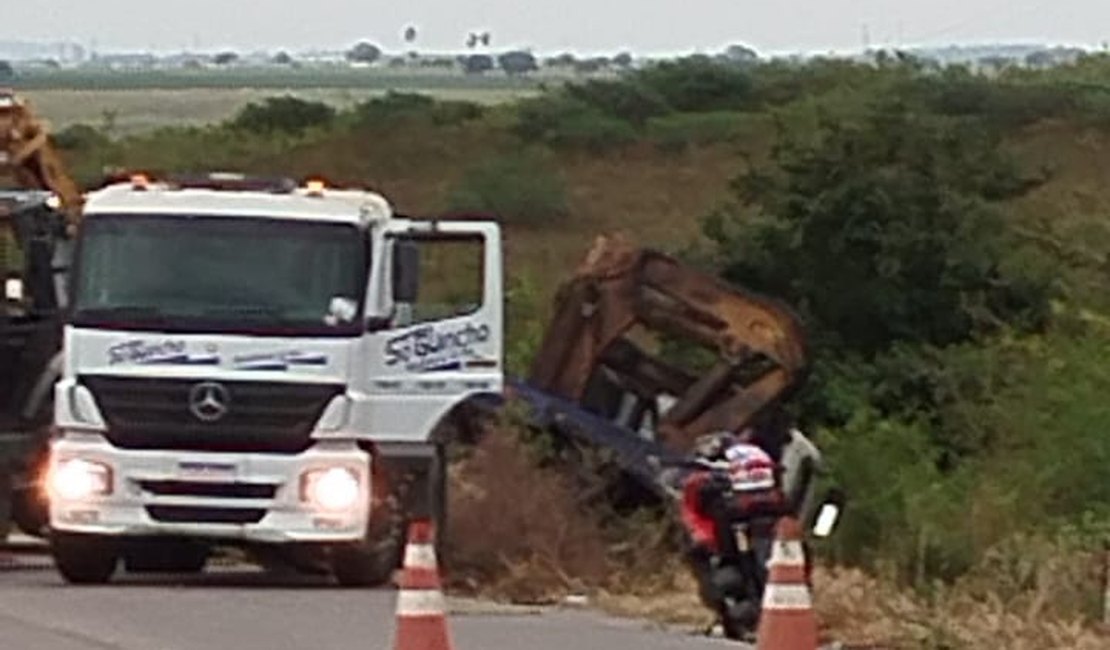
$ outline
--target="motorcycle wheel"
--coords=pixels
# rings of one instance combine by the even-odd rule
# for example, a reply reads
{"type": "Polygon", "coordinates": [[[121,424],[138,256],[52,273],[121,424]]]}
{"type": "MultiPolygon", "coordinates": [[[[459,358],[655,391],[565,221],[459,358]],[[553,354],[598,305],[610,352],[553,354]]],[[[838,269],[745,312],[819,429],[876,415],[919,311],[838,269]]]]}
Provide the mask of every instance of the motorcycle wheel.
{"type": "Polygon", "coordinates": [[[760,607],[758,603],[751,600],[746,600],[735,602],[730,599],[721,612],[720,617],[725,636],[729,639],[750,642],[755,638],[760,616],[760,607]]]}

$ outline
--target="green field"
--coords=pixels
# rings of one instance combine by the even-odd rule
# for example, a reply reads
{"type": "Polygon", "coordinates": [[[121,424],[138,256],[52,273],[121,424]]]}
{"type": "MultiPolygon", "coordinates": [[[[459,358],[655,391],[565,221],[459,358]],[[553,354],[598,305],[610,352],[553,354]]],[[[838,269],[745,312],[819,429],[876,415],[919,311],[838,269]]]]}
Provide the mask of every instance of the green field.
{"type": "MultiPolygon", "coordinates": [[[[162,126],[208,124],[229,118],[248,103],[277,95],[292,94],[304,99],[322,101],[339,108],[346,108],[372,97],[384,95],[388,88],[260,88],[256,87],[226,88],[204,88],[112,89],[41,89],[21,91],[21,95],[30,101],[39,115],[48,120],[55,131],[77,123],[106,126],[117,135],[127,135],[152,130],[162,126]]],[[[465,100],[485,104],[501,103],[532,95],[536,91],[505,89],[414,87],[411,91],[427,94],[443,100],[465,100]]]]}
{"type": "Polygon", "coordinates": [[[555,75],[516,78],[498,74],[471,76],[443,71],[354,69],[350,68],[279,69],[247,68],[222,71],[190,70],[127,72],[72,70],[47,71],[20,76],[12,85],[58,130],[79,122],[108,127],[119,136],[166,126],[205,124],[225,120],[249,102],[276,95],[290,94],[343,108],[390,91],[418,92],[446,100],[465,100],[483,104],[496,104],[538,94],[543,84],[558,85],[565,78],[555,75]]]}

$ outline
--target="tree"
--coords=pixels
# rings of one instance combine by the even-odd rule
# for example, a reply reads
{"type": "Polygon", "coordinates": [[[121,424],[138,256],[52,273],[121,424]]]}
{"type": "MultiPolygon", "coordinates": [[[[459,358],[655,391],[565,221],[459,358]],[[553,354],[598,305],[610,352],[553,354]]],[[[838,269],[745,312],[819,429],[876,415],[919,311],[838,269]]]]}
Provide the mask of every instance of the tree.
{"type": "Polygon", "coordinates": [[[724,275],[730,280],[782,298],[803,310],[818,339],[839,353],[878,354],[898,344],[943,346],[968,340],[1004,327],[1035,331],[1047,323],[1052,284],[1043,266],[1007,227],[995,205],[997,201],[1015,197],[1031,188],[1001,151],[999,137],[977,121],[955,122],[902,99],[886,99],[868,107],[860,119],[845,123],[832,114],[821,117],[815,129],[785,128],[770,166],[746,172],[734,182],[737,205],[708,219],[705,231],[725,260],[724,275]]]}
{"type": "Polygon", "coordinates": [[[405,28],[403,35],[404,41],[407,43],[412,43],[416,41],[418,33],[415,26],[410,25],[405,28]]]}
{"type": "Polygon", "coordinates": [[[722,55],[728,62],[738,64],[750,64],[759,61],[759,54],[753,49],[743,45],[735,44],[727,47],[722,55]]]}
{"type": "Polygon", "coordinates": [[[535,56],[529,52],[525,51],[511,51],[503,54],[498,57],[498,64],[507,74],[512,75],[524,74],[538,70],[538,66],[535,56]]]}
{"type": "Polygon", "coordinates": [[[5,60],[0,60],[0,81],[7,81],[15,78],[15,72],[14,68],[10,62],[5,60]]]}
{"type": "Polygon", "coordinates": [[[378,46],[366,41],[361,41],[350,49],[346,54],[347,60],[354,63],[361,63],[368,64],[373,63],[382,57],[382,51],[378,46]]]}
{"type": "Polygon", "coordinates": [[[474,54],[461,57],[460,61],[466,74],[482,74],[493,69],[495,64],[492,56],[481,54],[474,54]]]}
{"type": "Polygon", "coordinates": [[[277,65],[291,65],[294,61],[290,54],[284,51],[280,51],[273,58],[273,63],[277,65]]]}
{"type": "Polygon", "coordinates": [[[643,85],[626,81],[598,80],[592,79],[581,83],[568,84],[563,91],[566,96],[584,104],[604,114],[630,123],[637,126],[644,126],[650,118],[661,116],[669,112],[670,108],[659,93],[643,85]]]}
{"type": "Polygon", "coordinates": [[[631,53],[627,52],[621,52],[612,59],[613,64],[621,68],[625,68],[626,69],[631,67],[633,63],[633,57],[631,53]]]}
{"type": "Polygon", "coordinates": [[[229,65],[239,61],[239,56],[237,53],[228,51],[217,53],[213,60],[216,65],[229,65]]]}
{"type": "Polygon", "coordinates": [[[598,72],[606,68],[610,65],[610,60],[605,57],[594,57],[586,59],[581,59],[575,62],[574,67],[576,72],[581,73],[591,73],[598,72]]]}
{"type": "Polygon", "coordinates": [[[698,112],[743,109],[754,101],[752,94],[753,83],[747,70],[714,62],[707,57],[694,56],[674,61],[664,61],[642,70],[637,76],[641,82],[661,94],[674,109],[681,111],[698,112]]]}
{"type": "Polygon", "coordinates": [[[1047,50],[1040,50],[1031,53],[1026,56],[1024,60],[1027,66],[1035,68],[1047,68],[1052,66],[1055,62],[1055,58],[1052,52],[1047,50]]]}
{"type": "Polygon", "coordinates": [[[573,53],[566,52],[553,57],[548,58],[545,62],[546,67],[563,68],[573,68],[576,64],[577,59],[573,53]]]}
{"type": "Polygon", "coordinates": [[[326,125],[335,118],[335,110],[323,102],[303,100],[293,96],[268,97],[263,103],[252,102],[242,109],[230,123],[233,128],[260,134],[287,133],[299,133],[311,127],[326,125]]]}

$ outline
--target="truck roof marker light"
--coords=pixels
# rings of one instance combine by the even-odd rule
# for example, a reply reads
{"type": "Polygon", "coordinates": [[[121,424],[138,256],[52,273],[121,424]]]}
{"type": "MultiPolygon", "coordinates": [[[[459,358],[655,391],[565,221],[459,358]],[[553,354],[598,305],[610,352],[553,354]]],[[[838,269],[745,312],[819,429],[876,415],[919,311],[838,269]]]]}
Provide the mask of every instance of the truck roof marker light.
{"type": "Polygon", "coordinates": [[[307,195],[317,197],[322,197],[326,188],[326,183],[320,179],[309,179],[305,185],[307,195]]]}

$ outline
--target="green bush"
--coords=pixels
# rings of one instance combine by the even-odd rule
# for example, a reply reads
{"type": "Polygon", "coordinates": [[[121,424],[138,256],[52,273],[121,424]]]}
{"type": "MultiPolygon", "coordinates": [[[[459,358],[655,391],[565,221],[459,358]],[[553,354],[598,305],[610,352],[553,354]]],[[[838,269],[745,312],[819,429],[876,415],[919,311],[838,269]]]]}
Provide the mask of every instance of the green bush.
{"type": "Polygon", "coordinates": [[[566,149],[579,149],[598,154],[629,145],[638,140],[638,134],[632,126],[622,120],[594,113],[580,113],[569,117],[559,124],[546,141],[554,147],[566,149]]]}
{"type": "Polygon", "coordinates": [[[566,216],[569,212],[567,195],[564,182],[558,171],[547,157],[531,151],[499,155],[481,161],[465,171],[461,179],[449,194],[448,208],[455,211],[490,212],[509,223],[532,224],[550,223],[566,216]]]}
{"type": "Polygon", "coordinates": [[[329,125],[335,117],[336,113],[332,107],[322,102],[304,100],[293,96],[269,97],[261,103],[252,102],[242,109],[228,124],[234,129],[259,134],[287,133],[296,134],[311,128],[329,125]]]}
{"type": "Polygon", "coordinates": [[[543,97],[522,102],[518,107],[513,132],[526,141],[566,149],[584,149],[594,153],[600,153],[627,145],[637,140],[638,134],[633,125],[626,121],[606,114],[580,100],[568,97],[543,97]]]}
{"type": "Polygon", "coordinates": [[[401,92],[390,90],[384,96],[370,99],[356,105],[352,110],[355,119],[361,126],[371,126],[382,124],[393,125],[398,120],[423,120],[438,126],[458,125],[480,118],[484,115],[484,108],[472,102],[458,101],[439,101],[430,96],[418,93],[401,92]]]}
{"type": "MultiPolygon", "coordinates": [[[[1110,459],[1110,438],[1094,433],[1109,414],[1101,396],[1110,388],[1110,375],[1103,361],[1110,350],[1110,341],[1104,333],[1090,332],[1079,334],[1004,338],[952,347],[917,356],[917,375],[934,391],[932,409],[909,416],[915,405],[909,404],[884,416],[864,405],[843,425],[820,430],[820,439],[837,482],[851,495],[850,513],[829,550],[841,560],[875,566],[886,564],[908,581],[956,577],[1017,535],[1052,533],[1068,525],[1110,525],[1110,491],[1102,469],[1110,459]]],[[[824,374],[825,390],[857,395],[882,386],[871,378],[859,384],[863,373],[824,374]]]]}
{"type": "Polygon", "coordinates": [[[474,102],[462,101],[438,101],[431,111],[431,119],[434,124],[441,126],[454,126],[480,119],[485,115],[486,111],[484,107],[474,102]]]}
{"type": "Polygon", "coordinates": [[[1073,90],[1061,85],[1052,83],[1016,83],[997,81],[965,73],[955,72],[936,78],[916,79],[914,83],[917,94],[921,96],[932,111],[943,115],[976,116],[989,121],[996,127],[1016,128],[1043,119],[1064,117],[1075,114],[1081,105],[1081,96],[1073,90]]]}
{"type": "Polygon", "coordinates": [[[566,86],[565,93],[570,99],[579,101],[605,115],[639,126],[645,124],[648,119],[665,114],[671,110],[662,95],[655,90],[633,80],[613,81],[590,80],[584,83],[566,86]]]}
{"type": "Polygon", "coordinates": [[[819,332],[843,347],[868,354],[886,349],[898,341],[942,345],[966,340],[1006,324],[1032,330],[1046,325],[1052,281],[1040,269],[1006,262],[1024,249],[996,208],[996,201],[1017,196],[1029,186],[1001,152],[997,138],[977,125],[935,118],[896,97],[870,106],[862,118],[852,122],[821,118],[815,131],[801,132],[785,127],[771,165],[746,171],[735,183],[737,204],[707,221],[707,232],[728,262],[723,270],[727,278],[782,297],[801,308],[819,332]]]}
{"type": "Polygon", "coordinates": [[[505,352],[506,362],[506,370],[515,376],[528,376],[533,358],[540,345],[546,324],[545,307],[541,299],[540,285],[535,277],[527,272],[519,273],[514,272],[508,279],[506,326],[508,333],[505,352]]]}
{"type": "Polygon", "coordinates": [[[1054,321],[1051,305],[1063,276],[1050,255],[1034,250],[1012,228],[1003,206],[1033,186],[1003,153],[999,133],[984,127],[980,113],[992,104],[969,94],[943,107],[916,86],[896,80],[888,97],[846,100],[835,93],[818,101],[805,119],[784,121],[770,160],[744,172],[734,183],[735,201],[707,219],[704,226],[726,279],[785,299],[802,313],[812,337],[813,372],[797,403],[805,427],[818,432],[836,479],[851,495],[850,513],[830,551],[840,560],[887,569],[916,584],[958,577],[980,562],[987,550],[1010,534],[1076,518],[1110,498],[1105,487],[1096,486],[1098,464],[1109,460],[1110,444],[1093,436],[1073,438],[1097,427],[1097,393],[1110,378],[1102,370],[1097,346],[1069,352],[1072,342],[1051,339],[1052,352],[1039,352],[1054,321]],[[1087,364],[1058,374],[1050,369],[1068,355],[1087,364]],[[1066,388],[1068,375],[1083,386],[1066,388]]]}
{"type": "Polygon", "coordinates": [[[732,110],[751,108],[754,102],[752,79],[746,69],[717,63],[706,57],[690,57],[685,59],[658,63],[634,75],[632,79],[648,90],[658,94],[673,110],[690,112],[732,110]]]}
{"type": "Polygon", "coordinates": [[[748,133],[747,126],[751,123],[750,114],[726,111],[701,113],[677,113],[651,119],[647,124],[647,138],[660,148],[669,151],[679,151],[691,146],[699,146],[736,141],[748,133]]]}
{"type": "Polygon", "coordinates": [[[53,139],[55,143],[60,149],[68,151],[85,151],[108,148],[112,143],[112,139],[102,131],[90,125],[84,124],[74,124],[54,134],[53,139]]]}

